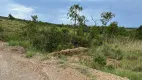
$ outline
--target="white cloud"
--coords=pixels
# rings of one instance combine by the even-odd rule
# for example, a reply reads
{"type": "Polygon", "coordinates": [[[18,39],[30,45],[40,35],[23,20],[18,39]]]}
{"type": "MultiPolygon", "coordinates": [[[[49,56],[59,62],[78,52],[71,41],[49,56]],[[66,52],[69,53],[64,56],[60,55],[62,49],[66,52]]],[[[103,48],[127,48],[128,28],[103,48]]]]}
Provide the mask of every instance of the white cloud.
{"type": "Polygon", "coordinates": [[[0,0],[0,8],[2,11],[1,13],[0,11],[0,15],[4,16],[8,16],[8,14],[12,14],[14,17],[24,19],[30,19],[30,16],[34,14],[35,14],[35,10],[31,7],[28,7],[21,4],[16,3],[12,0],[0,0]]]}
{"type": "Polygon", "coordinates": [[[27,7],[23,5],[19,4],[9,4],[8,7],[7,11],[13,15],[13,16],[17,18],[28,19],[30,18],[30,15],[34,14],[34,9],[30,7],[27,7]]]}

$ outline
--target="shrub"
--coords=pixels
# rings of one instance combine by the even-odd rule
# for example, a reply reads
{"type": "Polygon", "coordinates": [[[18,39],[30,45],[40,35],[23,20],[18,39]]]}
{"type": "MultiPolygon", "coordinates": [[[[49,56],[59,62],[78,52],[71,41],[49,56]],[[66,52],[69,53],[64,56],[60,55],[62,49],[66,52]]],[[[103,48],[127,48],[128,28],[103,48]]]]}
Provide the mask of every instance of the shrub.
{"type": "Polygon", "coordinates": [[[57,47],[57,51],[58,49],[59,51],[63,49],[62,45],[60,43],[57,47]]]}
{"type": "Polygon", "coordinates": [[[116,68],[112,65],[107,65],[106,68],[110,70],[114,70],[116,68]]]}
{"type": "Polygon", "coordinates": [[[95,39],[93,38],[98,39],[99,37],[99,32],[98,28],[94,26],[95,27],[92,27],[89,33],[91,39],[95,39]]]}
{"type": "Polygon", "coordinates": [[[119,49],[117,50],[113,49],[113,51],[115,55],[114,54],[114,59],[121,60],[123,58],[123,54],[121,50],[119,49]]]}
{"type": "Polygon", "coordinates": [[[117,34],[120,35],[124,36],[128,36],[128,31],[125,31],[127,30],[123,27],[118,27],[117,30],[117,34]]]}
{"type": "Polygon", "coordinates": [[[117,35],[117,31],[118,23],[116,22],[112,22],[107,29],[107,32],[109,37],[116,36],[117,35]]]}
{"type": "Polygon", "coordinates": [[[136,34],[137,38],[142,39],[142,25],[136,30],[136,34]]]}
{"type": "Polygon", "coordinates": [[[0,40],[4,39],[3,38],[3,31],[4,31],[0,22],[0,40]]]}
{"type": "Polygon", "coordinates": [[[129,60],[137,60],[138,58],[136,54],[135,53],[132,53],[125,55],[125,58],[129,60]]]}
{"type": "Polygon", "coordinates": [[[92,68],[101,69],[106,65],[106,57],[104,55],[100,54],[95,54],[93,57],[92,68]]]}
{"type": "Polygon", "coordinates": [[[39,33],[32,42],[33,42],[33,46],[37,49],[50,52],[57,50],[60,48],[60,49],[69,48],[65,45],[69,45],[70,41],[70,37],[71,38],[68,30],[62,29],[64,30],[59,30],[58,28],[54,27],[50,28],[49,30],[45,31],[40,31],[39,33]]]}
{"type": "Polygon", "coordinates": [[[72,45],[73,43],[75,47],[80,47],[78,46],[85,47],[89,47],[91,43],[90,39],[84,37],[78,36],[74,36],[72,39],[72,45]]]}
{"type": "Polygon", "coordinates": [[[10,41],[9,42],[9,46],[21,46],[25,48],[30,48],[32,45],[31,46],[30,42],[26,41],[18,41],[12,40],[10,41]]]}
{"type": "Polygon", "coordinates": [[[22,38],[26,40],[27,39],[30,40],[36,39],[34,38],[39,35],[37,34],[38,32],[38,28],[35,23],[36,22],[28,22],[26,26],[22,27],[22,31],[23,30],[21,34],[21,36],[22,38]],[[25,38],[26,38],[26,39],[25,39],[25,38]]]}
{"type": "Polygon", "coordinates": [[[133,69],[132,68],[133,71],[142,72],[142,64],[140,63],[136,65],[135,65],[133,69]]]}
{"type": "Polygon", "coordinates": [[[123,54],[121,50],[116,48],[112,49],[112,48],[106,45],[104,45],[104,47],[102,49],[102,53],[106,56],[113,59],[121,60],[123,58],[123,54]]]}
{"type": "Polygon", "coordinates": [[[80,36],[84,37],[84,31],[83,33],[84,27],[83,26],[79,26],[77,30],[77,35],[80,36]]]}
{"type": "Polygon", "coordinates": [[[26,54],[26,58],[30,58],[34,56],[35,54],[36,53],[32,51],[28,51],[26,54]]]}
{"type": "Polygon", "coordinates": [[[135,72],[127,70],[119,69],[109,70],[111,69],[107,69],[103,70],[103,71],[117,75],[122,77],[126,77],[130,79],[131,80],[141,80],[142,74],[142,73],[135,72]]]}

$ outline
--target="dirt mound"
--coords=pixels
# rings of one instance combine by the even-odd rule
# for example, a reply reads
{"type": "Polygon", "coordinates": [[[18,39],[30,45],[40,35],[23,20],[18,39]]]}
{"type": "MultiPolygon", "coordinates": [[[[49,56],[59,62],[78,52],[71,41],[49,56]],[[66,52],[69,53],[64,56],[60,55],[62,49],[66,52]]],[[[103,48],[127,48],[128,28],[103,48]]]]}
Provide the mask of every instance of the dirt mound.
{"type": "Polygon", "coordinates": [[[22,54],[26,52],[27,51],[23,48],[25,47],[17,46],[11,46],[13,47],[9,47],[9,51],[22,54]]]}
{"type": "Polygon", "coordinates": [[[68,55],[72,55],[77,54],[82,52],[86,52],[88,49],[89,48],[80,47],[78,48],[70,49],[62,50],[57,52],[53,52],[54,55],[60,55],[58,54],[68,55]]]}

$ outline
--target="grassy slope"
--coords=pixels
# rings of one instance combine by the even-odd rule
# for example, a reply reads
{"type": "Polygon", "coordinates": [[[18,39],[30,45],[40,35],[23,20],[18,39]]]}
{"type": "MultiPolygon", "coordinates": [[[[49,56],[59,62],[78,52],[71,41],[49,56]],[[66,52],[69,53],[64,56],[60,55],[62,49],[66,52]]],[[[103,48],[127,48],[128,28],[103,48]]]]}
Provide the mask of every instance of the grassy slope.
{"type": "MultiPolygon", "coordinates": [[[[142,75],[142,73],[140,72],[130,71],[132,70],[128,69],[128,67],[131,68],[135,67],[135,65],[141,66],[142,65],[141,62],[139,64],[138,62],[142,60],[141,50],[142,48],[142,41],[135,41],[135,42],[128,40],[124,39],[126,40],[118,41],[120,40],[115,40],[116,42],[112,44],[108,45],[111,46],[113,49],[116,45],[121,51],[123,51],[125,56],[129,58],[129,57],[131,58],[135,57],[133,58],[137,57],[137,59],[133,60],[129,60],[125,58],[120,61],[122,66],[114,70],[104,70],[104,71],[116,74],[117,75],[125,77],[129,77],[132,80],[140,80],[142,75]],[[135,55],[135,51],[136,53],[137,51],[141,54],[137,55],[135,55]],[[130,64],[131,63],[133,64],[130,64]]],[[[11,40],[18,40],[18,36],[17,39],[15,35],[20,36],[20,31],[22,31],[22,27],[23,27],[30,21],[21,20],[17,19],[19,20],[10,20],[6,17],[0,17],[0,23],[4,30],[4,34],[3,32],[4,35],[9,37],[10,38],[11,36],[11,39],[8,39],[8,41],[11,40]]],[[[68,25],[62,25],[47,23],[38,23],[36,24],[40,26],[41,25],[42,25],[42,29],[55,26],[58,27],[66,27],[70,28],[72,27],[67,27],[70,25],[66,26],[68,25]]],[[[19,43],[14,43],[17,44],[19,43]]],[[[11,43],[13,43],[12,41],[11,43]]],[[[23,44],[25,44],[24,42],[23,44]]],[[[72,30],[71,31],[72,33],[72,30]]],[[[141,70],[141,67],[140,68],[141,70]]]]}

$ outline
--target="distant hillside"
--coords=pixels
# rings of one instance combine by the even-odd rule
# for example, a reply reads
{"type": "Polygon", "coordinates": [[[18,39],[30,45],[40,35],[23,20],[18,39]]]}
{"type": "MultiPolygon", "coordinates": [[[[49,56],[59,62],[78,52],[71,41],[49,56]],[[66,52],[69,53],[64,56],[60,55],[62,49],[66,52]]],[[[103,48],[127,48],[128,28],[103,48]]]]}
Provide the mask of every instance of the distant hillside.
{"type": "MultiPolygon", "coordinates": [[[[66,26],[70,26],[71,28],[71,25],[67,24],[57,24],[46,22],[40,21],[38,22],[37,23],[37,24],[48,25],[55,25],[61,27],[61,26],[65,27],[66,26]]],[[[16,21],[29,22],[31,22],[31,20],[28,20],[16,18],[12,20],[16,21]]],[[[1,19],[5,20],[9,20],[9,18],[8,17],[0,16],[0,20],[3,20],[1,19]]]]}

